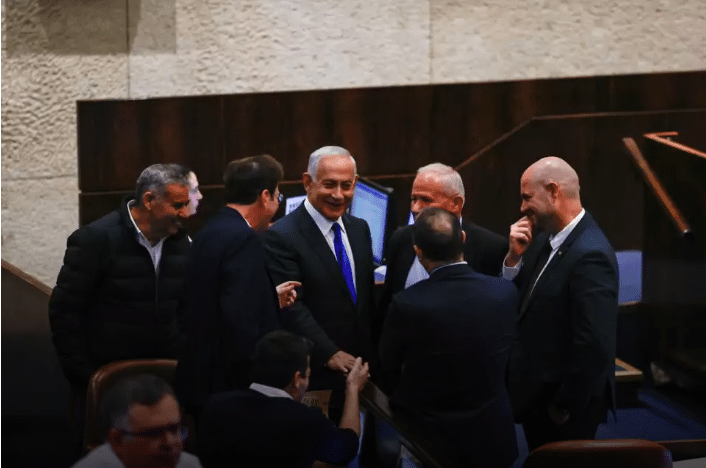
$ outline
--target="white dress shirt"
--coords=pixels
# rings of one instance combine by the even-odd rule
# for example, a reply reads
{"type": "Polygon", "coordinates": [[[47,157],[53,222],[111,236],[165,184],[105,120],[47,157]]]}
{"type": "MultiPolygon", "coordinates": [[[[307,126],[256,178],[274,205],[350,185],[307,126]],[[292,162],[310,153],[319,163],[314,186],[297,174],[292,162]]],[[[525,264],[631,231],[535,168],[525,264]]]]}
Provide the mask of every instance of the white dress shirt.
{"type": "Polygon", "coordinates": [[[137,225],[132,215],[130,208],[135,204],[135,200],[130,200],[127,204],[128,214],[136,230],[136,240],[147,249],[153,262],[155,273],[159,274],[159,264],[161,259],[163,243],[167,237],[160,239],[158,243],[152,246],[149,240],[144,235],[137,225]]]}
{"type": "MultiPolygon", "coordinates": [[[[304,202],[304,207],[312,218],[323,235],[335,257],[335,253],[334,242],[335,234],[332,228],[334,221],[331,221],[326,218],[314,208],[307,198],[304,202]]],[[[353,255],[346,231],[341,218],[335,221],[340,227],[342,242],[349,260],[353,277],[353,283],[357,293],[355,266],[353,255]]]]}
{"type": "MultiPolygon", "coordinates": [[[[547,265],[548,265],[558,249],[566,239],[583,217],[585,214],[585,209],[582,208],[580,213],[556,235],[550,235],[549,240],[552,250],[545,264],[535,282],[538,281],[547,265]]],[[[503,269],[502,274],[505,279],[512,280],[517,276],[523,263],[521,258],[520,261],[513,267],[508,267],[503,263],[503,269]]],[[[530,293],[530,295],[534,288],[533,284],[530,293]]]]}

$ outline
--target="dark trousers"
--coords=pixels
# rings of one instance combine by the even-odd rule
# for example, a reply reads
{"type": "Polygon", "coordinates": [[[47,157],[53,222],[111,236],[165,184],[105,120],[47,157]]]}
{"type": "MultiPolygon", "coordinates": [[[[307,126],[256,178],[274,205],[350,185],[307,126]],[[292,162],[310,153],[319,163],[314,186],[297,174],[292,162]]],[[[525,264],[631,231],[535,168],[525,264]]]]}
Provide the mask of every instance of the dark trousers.
{"type": "Polygon", "coordinates": [[[570,414],[569,419],[563,424],[558,427],[549,416],[547,406],[543,405],[532,411],[524,417],[522,423],[529,452],[547,443],[568,440],[581,440],[594,439],[598,425],[606,420],[608,405],[603,397],[592,397],[583,412],[579,414],[570,414]]]}

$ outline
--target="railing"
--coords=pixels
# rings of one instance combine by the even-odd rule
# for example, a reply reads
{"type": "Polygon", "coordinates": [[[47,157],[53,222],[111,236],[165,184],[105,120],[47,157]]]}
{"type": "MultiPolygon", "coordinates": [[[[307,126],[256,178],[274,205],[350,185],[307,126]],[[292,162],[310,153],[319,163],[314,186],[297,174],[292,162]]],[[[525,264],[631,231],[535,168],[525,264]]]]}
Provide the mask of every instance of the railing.
{"type": "Polygon", "coordinates": [[[372,382],[368,382],[361,394],[361,405],[377,418],[385,421],[399,434],[401,444],[421,463],[424,468],[453,468],[462,466],[457,462],[450,458],[446,452],[435,445],[424,431],[414,426],[402,416],[391,411],[388,397],[372,382]]]}
{"type": "Polygon", "coordinates": [[[661,204],[672,223],[682,236],[690,236],[692,231],[691,228],[664,188],[639,149],[633,138],[623,138],[624,145],[636,166],[639,170],[645,182],[651,189],[661,204]]]}

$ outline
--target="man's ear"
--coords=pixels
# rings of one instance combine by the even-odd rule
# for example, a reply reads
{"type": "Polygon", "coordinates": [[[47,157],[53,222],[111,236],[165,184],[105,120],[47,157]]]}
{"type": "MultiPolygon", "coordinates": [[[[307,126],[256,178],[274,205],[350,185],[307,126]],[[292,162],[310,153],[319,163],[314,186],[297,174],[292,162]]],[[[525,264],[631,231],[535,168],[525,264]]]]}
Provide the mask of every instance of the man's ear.
{"type": "Polygon", "coordinates": [[[313,179],[311,175],[307,172],[306,172],[302,174],[302,182],[308,194],[310,188],[313,184],[313,179]]]}
{"type": "Polygon", "coordinates": [[[546,188],[552,198],[557,198],[559,193],[559,186],[556,182],[552,181],[546,185],[546,188]]]}
{"type": "Polygon", "coordinates": [[[455,211],[454,214],[455,214],[460,217],[464,204],[464,198],[458,195],[453,197],[453,203],[455,211]]]}
{"type": "Polygon", "coordinates": [[[262,206],[265,206],[272,197],[272,195],[268,189],[264,189],[260,194],[259,201],[262,206]]]}
{"type": "Polygon", "coordinates": [[[153,203],[156,198],[156,194],[153,192],[149,191],[145,191],[143,194],[142,199],[142,204],[146,209],[150,209],[151,207],[152,201],[153,203]]]}
{"type": "Polygon", "coordinates": [[[305,380],[303,376],[300,371],[297,370],[294,375],[292,381],[292,383],[295,389],[300,390],[301,390],[302,386],[305,385],[305,380]]]}
{"type": "Polygon", "coordinates": [[[466,242],[466,232],[464,230],[460,231],[462,232],[462,243],[465,244],[466,242]]]}

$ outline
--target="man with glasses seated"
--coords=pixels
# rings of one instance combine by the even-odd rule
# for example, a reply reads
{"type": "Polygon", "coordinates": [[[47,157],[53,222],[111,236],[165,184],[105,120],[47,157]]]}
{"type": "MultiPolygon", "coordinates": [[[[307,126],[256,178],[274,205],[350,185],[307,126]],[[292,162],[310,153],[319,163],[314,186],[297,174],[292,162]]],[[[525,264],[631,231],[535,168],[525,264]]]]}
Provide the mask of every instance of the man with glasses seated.
{"type": "Polygon", "coordinates": [[[187,429],[181,425],[181,413],[172,388],[162,379],[153,375],[144,374],[126,378],[108,390],[101,401],[101,416],[107,432],[107,442],[93,450],[85,457],[76,463],[72,468],[200,468],[201,464],[196,456],[183,452],[183,442],[187,435],[187,429]]]}

